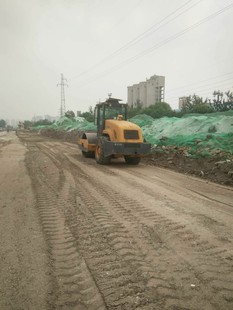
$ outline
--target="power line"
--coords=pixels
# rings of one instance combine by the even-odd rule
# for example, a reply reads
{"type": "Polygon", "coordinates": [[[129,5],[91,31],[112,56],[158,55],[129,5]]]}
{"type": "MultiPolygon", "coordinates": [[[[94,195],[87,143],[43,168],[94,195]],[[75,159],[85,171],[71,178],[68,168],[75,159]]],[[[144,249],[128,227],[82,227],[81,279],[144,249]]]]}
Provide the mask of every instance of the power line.
{"type": "Polygon", "coordinates": [[[171,13],[158,22],[149,27],[148,29],[133,39],[111,54],[102,59],[102,60],[88,69],[70,79],[74,80],[75,79],[82,76],[91,71],[108,60],[114,57],[125,50],[126,50],[145,38],[158,30],[172,21],[192,8],[204,0],[200,0],[192,5],[192,6],[188,8],[184,11],[179,14],[172,19],[167,22],[168,23],[162,24],[162,23],[171,16],[175,14],[175,13],[183,8],[191,2],[194,0],[190,0],[186,2],[186,3],[179,7],[171,13]],[[155,30],[151,32],[151,31],[154,27],[158,26],[155,30]]]}
{"type": "Polygon", "coordinates": [[[156,45],[155,45],[139,54],[136,57],[138,58],[145,55],[166,44],[175,39],[192,30],[214,18],[228,10],[232,8],[233,6],[233,4],[231,4],[216,12],[210,15],[196,23],[188,27],[174,35],[166,39],[160,43],[156,45]]]}
{"type": "Polygon", "coordinates": [[[120,63],[120,64],[116,65],[111,68],[100,74],[93,80],[89,81],[90,82],[95,81],[97,77],[98,78],[105,76],[114,71],[118,70],[124,66],[129,64],[142,57],[158,49],[168,43],[174,40],[192,30],[207,22],[212,19],[225,12],[233,7],[233,3],[229,5],[208,16],[204,18],[198,22],[192,25],[162,41],[148,49],[147,49],[135,56],[127,59],[120,63]]]}
{"type": "Polygon", "coordinates": [[[161,25],[160,24],[168,18],[174,14],[188,4],[194,0],[189,0],[189,1],[185,3],[185,4],[178,8],[170,14],[168,15],[159,22],[155,24],[148,29],[140,35],[126,44],[126,45],[122,47],[112,54],[112,55],[119,54],[119,52],[123,51],[131,47],[144,39],[149,36],[153,34],[159,30],[161,28],[168,24],[172,21],[186,12],[204,0],[200,0],[195,3],[191,6],[174,17],[165,23],[161,25]],[[159,26],[157,28],[152,31],[151,31],[155,26],[159,26]]]}
{"type": "Polygon", "coordinates": [[[220,14],[232,8],[233,6],[233,4],[232,4],[228,6],[227,6],[220,10],[210,15],[196,23],[188,27],[174,35],[173,35],[168,38],[157,44],[156,44],[150,48],[145,50],[137,55],[127,60],[123,62],[122,63],[123,65],[127,61],[127,62],[131,61],[130,62],[134,61],[143,56],[148,54],[157,49],[174,40],[188,32],[196,28],[202,24],[216,17],[220,14]]]}
{"type": "Polygon", "coordinates": [[[174,95],[166,97],[166,101],[167,100],[177,99],[179,97],[183,97],[185,92],[189,92],[189,94],[192,93],[196,93],[196,90],[200,89],[199,92],[200,93],[213,92],[215,87],[215,90],[217,86],[217,88],[223,87],[226,85],[225,87],[228,87],[229,89],[229,81],[232,81],[232,86],[230,86],[230,88],[233,87],[233,78],[229,78],[221,81],[215,81],[217,82],[207,84],[202,86],[196,87],[195,86],[195,90],[191,88],[188,90],[182,91],[183,95],[179,95],[177,92],[177,95],[174,95]],[[216,83],[216,86],[213,86],[215,85],[216,83]]]}
{"type": "MultiPolygon", "coordinates": [[[[170,92],[173,92],[179,90],[183,90],[181,89],[186,88],[192,86],[196,84],[201,84],[199,83],[207,82],[211,80],[220,78],[221,77],[227,76],[233,74],[233,70],[232,72],[230,72],[220,75],[211,77],[211,78],[206,79],[202,80],[189,84],[184,85],[170,90],[170,92]]],[[[231,77],[230,79],[232,79],[231,77]]]]}

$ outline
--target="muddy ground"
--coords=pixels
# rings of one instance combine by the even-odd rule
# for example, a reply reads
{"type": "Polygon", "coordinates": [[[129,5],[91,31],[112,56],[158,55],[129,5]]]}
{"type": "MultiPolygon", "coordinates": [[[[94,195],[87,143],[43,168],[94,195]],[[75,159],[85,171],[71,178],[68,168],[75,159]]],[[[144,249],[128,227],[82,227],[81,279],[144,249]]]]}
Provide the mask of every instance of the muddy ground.
{"type": "MultiPolygon", "coordinates": [[[[114,160],[110,166],[98,166],[94,159],[83,158],[76,145],[24,131],[16,137],[13,133],[0,137],[0,182],[1,186],[0,207],[0,265],[1,271],[0,294],[0,309],[111,309],[124,310],[133,309],[152,310],[156,309],[183,310],[205,309],[210,310],[223,309],[229,310],[233,308],[233,188],[149,164],[144,162],[135,167],[128,166],[121,160],[114,160]]],[[[170,163],[175,160],[167,158],[170,163]]]]}

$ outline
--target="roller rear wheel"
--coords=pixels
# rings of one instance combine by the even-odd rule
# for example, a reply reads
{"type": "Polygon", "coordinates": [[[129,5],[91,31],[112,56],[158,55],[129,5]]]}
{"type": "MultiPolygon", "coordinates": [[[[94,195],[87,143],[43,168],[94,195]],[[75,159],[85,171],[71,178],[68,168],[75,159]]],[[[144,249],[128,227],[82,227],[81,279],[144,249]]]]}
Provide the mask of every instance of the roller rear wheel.
{"type": "Polygon", "coordinates": [[[109,156],[105,157],[104,154],[104,144],[107,140],[108,141],[106,137],[103,137],[99,138],[96,148],[95,153],[95,158],[97,163],[102,165],[106,165],[110,163],[111,157],[112,156],[109,156]]]}

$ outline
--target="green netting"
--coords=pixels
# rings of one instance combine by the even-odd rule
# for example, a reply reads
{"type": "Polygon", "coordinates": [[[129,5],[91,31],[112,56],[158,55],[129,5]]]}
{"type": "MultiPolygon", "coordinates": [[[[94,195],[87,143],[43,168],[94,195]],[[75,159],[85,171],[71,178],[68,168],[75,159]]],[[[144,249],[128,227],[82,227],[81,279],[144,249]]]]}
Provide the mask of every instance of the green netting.
{"type": "Polygon", "coordinates": [[[32,127],[31,130],[35,130],[38,131],[42,129],[47,128],[47,125],[37,125],[39,126],[32,127]]]}
{"type": "Polygon", "coordinates": [[[40,126],[34,127],[39,130],[45,128],[52,129],[60,131],[70,131],[74,130],[83,131],[89,131],[96,130],[96,126],[92,123],[88,122],[85,118],[81,117],[72,118],[62,117],[61,118],[51,125],[47,126],[40,126]]]}
{"type": "MultiPolygon", "coordinates": [[[[161,146],[168,146],[187,147],[190,155],[194,157],[203,156],[211,156],[214,151],[223,151],[233,154],[233,111],[232,111],[214,113],[202,115],[196,114],[189,114],[181,118],[171,117],[165,117],[158,119],[154,119],[146,114],[138,115],[129,120],[142,128],[144,138],[151,144],[161,146]]],[[[96,131],[96,126],[81,117],[72,118],[62,117],[52,125],[48,126],[37,126],[36,129],[38,130],[46,128],[53,129],[57,131],[71,131],[75,130],[80,131],[96,131]]]]}
{"type": "Polygon", "coordinates": [[[147,125],[151,125],[154,120],[154,118],[152,118],[152,117],[145,114],[139,114],[141,115],[137,115],[131,118],[130,121],[136,124],[141,127],[147,125]]]}
{"type": "Polygon", "coordinates": [[[144,138],[150,143],[160,146],[164,145],[169,146],[188,147],[190,155],[195,154],[195,156],[206,156],[211,155],[214,151],[219,150],[233,153],[233,111],[226,111],[228,112],[223,112],[201,115],[194,114],[186,115],[182,118],[170,117],[165,117],[158,119],[152,119],[151,117],[143,115],[136,116],[129,120],[141,126],[144,138]]]}
{"type": "Polygon", "coordinates": [[[182,147],[189,147],[188,153],[193,157],[206,156],[210,156],[214,154],[219,151],[229,152],[229,153],[233,154],[233,133],[225,134],[218,134],[210,135],[202,133],[203,134],[198,134],[183,136],[175,136],[171,138],[166,138],[159,141],[157,145],[173,146],[182,147]]]}

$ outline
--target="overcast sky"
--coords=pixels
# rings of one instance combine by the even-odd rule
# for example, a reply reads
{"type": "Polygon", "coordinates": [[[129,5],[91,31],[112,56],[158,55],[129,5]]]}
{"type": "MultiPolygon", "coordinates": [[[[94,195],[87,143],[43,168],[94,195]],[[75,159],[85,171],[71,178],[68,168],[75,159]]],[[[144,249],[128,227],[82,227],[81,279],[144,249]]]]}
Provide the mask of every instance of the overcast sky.
{"type": "Polygon", "coordinates": [[[31,119],[35,115],[45,115],[58,116],[60,106],[60,89],[57,85],[63,72],[69,87],[65,88],[66,96],[66,110],[86,111],[100,100],[106,100],[108,93],[127,102],[127,87],[145,80],[154,74],[165,76],[165,99],[174,109],[178,107],[178,97],[195,93],[201,96],[212,97],[212,92],[216,89],[233,91],[233,0],[91,0],[0,0],[0,66],[1,70],[0,81],[0,119],[31,119]]]}

